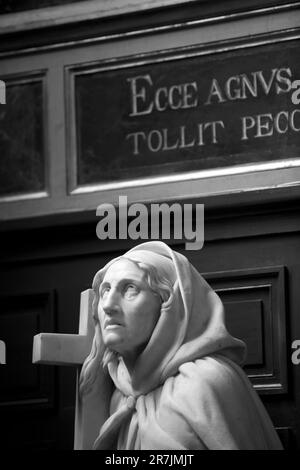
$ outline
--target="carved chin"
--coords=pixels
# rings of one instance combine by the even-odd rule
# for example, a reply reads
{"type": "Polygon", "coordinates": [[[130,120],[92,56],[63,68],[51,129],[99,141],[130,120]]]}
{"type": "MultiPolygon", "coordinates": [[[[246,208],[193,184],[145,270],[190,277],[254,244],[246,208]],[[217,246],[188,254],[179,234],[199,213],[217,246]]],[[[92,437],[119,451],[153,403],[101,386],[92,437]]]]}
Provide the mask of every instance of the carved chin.
{"type": "Polygon", "coordinates": [[[114,347],[123,342],[123,336],[120,331],[122,327],[115,325],[113,326],[115,327],[106,328],[103,335],[103,338],[105,346],[111,348],[111,349],[115,349],[114,347]]]}

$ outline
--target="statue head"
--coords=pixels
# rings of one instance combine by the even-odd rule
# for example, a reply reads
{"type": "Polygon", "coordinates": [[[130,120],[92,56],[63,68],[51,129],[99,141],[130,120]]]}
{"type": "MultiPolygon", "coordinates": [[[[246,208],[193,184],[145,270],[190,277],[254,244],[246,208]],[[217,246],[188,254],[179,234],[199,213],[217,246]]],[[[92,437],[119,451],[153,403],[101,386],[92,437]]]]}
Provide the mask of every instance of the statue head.
{"type": "Polygon", "coordinates": [[[162,310],[168,306],[172,299],[172,279],[168,279],[166,271],[162,272],[157,266],[123,256],[113,260],[96,274],[93,283],[94,298],[93,305],[93,316],[95,323],[95,334],[91,352],[84,364],[81,375],[81,389],[83,393],[89,389],[95,379],[96,371],[101,363],[105,367],[116,354],[122,356],[126,364],[130,368],[134,367],[135,361],[147,344],[152,334],[162,310]]]}
{"type": "Polygon", "coordinates": [[[121,355],[128,366],[132,367],[137,357],[148,343],[160,314],[161,305],[163,300],[158,292],[152,288],[147,280],[147,275],[145,270],[139,267],[137,263],[125,258],[117,261],[110,266],[106,272],[99,287],[98,314],[104,346],[121,355]]]}
{"type": "Polygon", "coordinates": [[[120,363],[119,358],[122,357],[129,373],[131,384],[137,394],[144,393],[178,371],[181,364],[215,353],[220,353],[239,363],[243,360],[245,353],[245,344],[229,334],[225,325],[224,306],[218,296],[184,255],[173,250],[163,242],[155,241],[137,245],[122,256],[114,259],[96,274],[93,283],[94,296],[93,307],[93,314],[95,322],[95,333],[91,352],[82,367],[81,382],[81,390],[83,394],[90,389],[99,373],[101,362],[106,366],[111,377],[120,363]]]}

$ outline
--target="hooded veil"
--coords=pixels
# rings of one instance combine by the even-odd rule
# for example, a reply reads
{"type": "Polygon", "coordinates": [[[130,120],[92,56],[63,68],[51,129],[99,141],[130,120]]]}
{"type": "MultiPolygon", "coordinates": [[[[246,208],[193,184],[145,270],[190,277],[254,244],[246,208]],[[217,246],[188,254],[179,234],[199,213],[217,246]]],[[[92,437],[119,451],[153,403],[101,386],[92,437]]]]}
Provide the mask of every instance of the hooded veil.
{"type": "Polygon", "coordinates": [[[110,403],[109,416],[95,437],[94,449],[280,449],[281,444],[269,418],[246,376],[239,366],[245,359],[246,349],[243,342],[231,336],[225,327],[224,308],[220,299],[199,273],[183,255],[174,251],[163,242],[155,241],[141,244],[130,250],[124,255],[111,261],[95,275],[93,286],[98,285],[108,268],[119,259],[127,259],[152,265],[159,274],[170,281],[173,287],[172,299],[162,306],[160,315],[148,343],[136,361],[130,374],[121,358],[115,355],[108,364],[108,371],[115,388],[110,403]]]}

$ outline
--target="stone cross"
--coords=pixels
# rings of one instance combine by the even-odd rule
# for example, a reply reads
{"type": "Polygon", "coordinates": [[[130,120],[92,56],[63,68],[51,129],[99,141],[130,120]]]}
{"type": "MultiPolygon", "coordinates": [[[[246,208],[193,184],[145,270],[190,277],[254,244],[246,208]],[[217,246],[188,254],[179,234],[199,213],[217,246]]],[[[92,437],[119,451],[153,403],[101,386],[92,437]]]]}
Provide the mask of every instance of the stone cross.
{"type": "MultiPolygon", "coordinates": [[[[81,366],[90,351],[95,330],[92,315],[93,290],[89,289],[81,293],[80,311],[79,334],[65,334],[43,333],[34,336],[33,347],[33,363],[40,364],[67,366],[81,366]]],[[[76,405],[75,420],[74,449],[90,449],[98,434],[101,426],[107,417],[106,411],[109,403],[109,395],[106,393],[107,387],[106,383],[100,372],[95,386],[93,392],[89,394],[87,399],[81,400],[79,396],[78,372],[77,375],[76,405]]]]}
{"type": "Polygon", "coordinates": [[[82,365],[90,351],[94,332],[94,326],[92,316],[92,310],[93,292],[91,288],[81,293],[80,311],[79,330],[79,334],[65,334],[43,333],[34,336],[33,347],[33,363],[57,365],[82,365]]]}

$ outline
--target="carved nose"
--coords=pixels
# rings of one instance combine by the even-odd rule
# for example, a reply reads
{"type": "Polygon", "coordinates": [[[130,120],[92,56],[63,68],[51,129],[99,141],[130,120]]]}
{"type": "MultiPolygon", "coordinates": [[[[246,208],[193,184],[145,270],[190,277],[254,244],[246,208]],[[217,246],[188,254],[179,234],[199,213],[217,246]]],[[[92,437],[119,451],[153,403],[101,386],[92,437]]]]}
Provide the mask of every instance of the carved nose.
{"type": "Polygon", "coordinates": [[[106,314],[111,315],[116,314],[119,310],[119,305],[118,296],[116,292],[110,291],[102,301],[101,303],[103,309],[106,314]]]}

